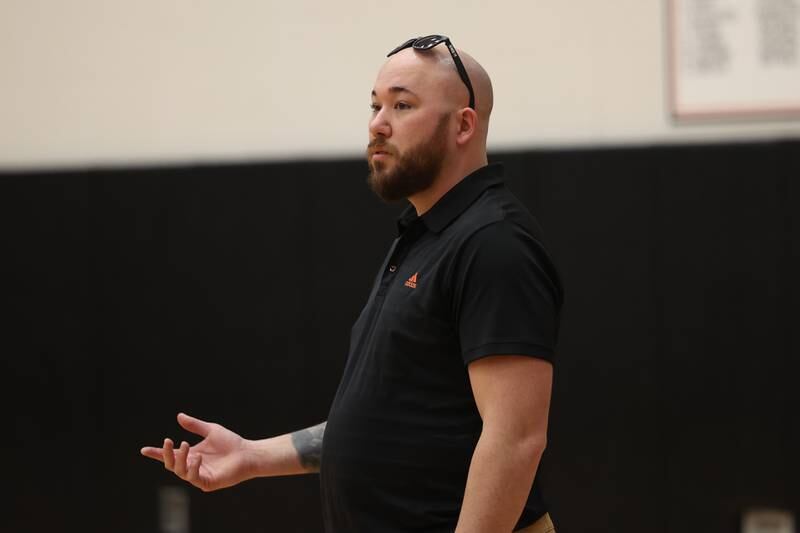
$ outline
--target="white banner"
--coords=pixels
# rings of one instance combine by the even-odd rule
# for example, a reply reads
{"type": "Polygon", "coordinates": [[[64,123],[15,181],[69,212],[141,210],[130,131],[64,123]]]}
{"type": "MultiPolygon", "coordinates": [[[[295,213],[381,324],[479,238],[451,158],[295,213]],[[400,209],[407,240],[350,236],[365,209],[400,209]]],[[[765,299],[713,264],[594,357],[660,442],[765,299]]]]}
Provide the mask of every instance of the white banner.
{"type": "Polygon", "coordinates": [[[677,119],[734,116],[795,116],[800,114],[800,0],[668,0],[670,24],[671,96],[672,113],[677,119]]]}

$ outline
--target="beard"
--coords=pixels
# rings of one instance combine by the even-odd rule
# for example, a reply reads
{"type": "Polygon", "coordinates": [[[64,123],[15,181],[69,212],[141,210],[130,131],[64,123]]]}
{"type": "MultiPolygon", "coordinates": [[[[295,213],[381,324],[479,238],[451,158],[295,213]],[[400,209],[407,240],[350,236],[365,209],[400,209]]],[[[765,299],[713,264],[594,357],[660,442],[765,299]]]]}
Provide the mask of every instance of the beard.
{"type": "Polygon", "coordinates": [[[444,114],[439,120],[435,130],[429,138],[408,149],[404,153],[400,153],[380,135],[368,144],[367,155],[370,172],[367,180],[371,190],[385,202],[394,202],[414,195],[430,187],[440,172],[443,165],[446,150],[448,115],[444,114]],[[388,168],[384,161],[374,161],[370,156],[376,151],[384,151],[389,153],[391,158],[395,159],[393,167],[388,168]]]}

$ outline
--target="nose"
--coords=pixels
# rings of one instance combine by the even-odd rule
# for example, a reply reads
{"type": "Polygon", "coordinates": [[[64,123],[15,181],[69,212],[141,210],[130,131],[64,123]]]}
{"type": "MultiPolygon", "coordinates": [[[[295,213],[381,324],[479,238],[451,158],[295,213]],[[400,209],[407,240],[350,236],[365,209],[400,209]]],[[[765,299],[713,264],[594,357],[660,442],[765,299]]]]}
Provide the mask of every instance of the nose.
{"type": "Polygon", "coordinates": [[[369,123],[369,129],[370,137],[374,138],[380,135],[388,139],[391,135],[391,126],[388,121],[384,109],[380,109],[371,119],[369,123]]]}

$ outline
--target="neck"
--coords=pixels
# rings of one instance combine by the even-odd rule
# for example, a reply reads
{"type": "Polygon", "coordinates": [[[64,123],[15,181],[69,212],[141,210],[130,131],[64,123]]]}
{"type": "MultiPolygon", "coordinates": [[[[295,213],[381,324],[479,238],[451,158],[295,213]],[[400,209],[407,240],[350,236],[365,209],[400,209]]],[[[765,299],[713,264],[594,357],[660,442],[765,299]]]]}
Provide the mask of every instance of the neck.
{"type": "Polygon", "coordinates": [[[445,166],[430,187],[408,198],[409,202],[414,206],[418,216],[422,216],[426,212],[432,208],[443,196],[468,175],[488,164],[487,156],[484,152],[481,156],[469,159],[464,159],[458,164],[445,166]]]}

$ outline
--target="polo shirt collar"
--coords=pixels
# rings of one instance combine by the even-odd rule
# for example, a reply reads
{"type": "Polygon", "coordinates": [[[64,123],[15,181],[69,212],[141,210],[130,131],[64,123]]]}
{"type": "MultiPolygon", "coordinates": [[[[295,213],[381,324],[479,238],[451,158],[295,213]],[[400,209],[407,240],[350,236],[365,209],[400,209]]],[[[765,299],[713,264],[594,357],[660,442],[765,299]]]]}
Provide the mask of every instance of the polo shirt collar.
{"type": "Polygon", "coordinates": [[[415,223],[419,218],[429,230],[435,233],[439,233],[461,214],[468,207],[488,188],[503,182],[504,166],[500,163],[493,163],[476,170],[461,180],[443,196],[421,217],[417,216],[414,206],[410,205],[406,208],[397,220],[399,233],[403,233],[411,224],[415,223]]]}

